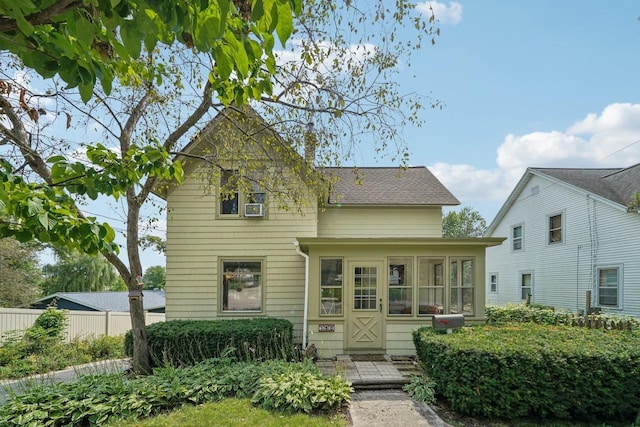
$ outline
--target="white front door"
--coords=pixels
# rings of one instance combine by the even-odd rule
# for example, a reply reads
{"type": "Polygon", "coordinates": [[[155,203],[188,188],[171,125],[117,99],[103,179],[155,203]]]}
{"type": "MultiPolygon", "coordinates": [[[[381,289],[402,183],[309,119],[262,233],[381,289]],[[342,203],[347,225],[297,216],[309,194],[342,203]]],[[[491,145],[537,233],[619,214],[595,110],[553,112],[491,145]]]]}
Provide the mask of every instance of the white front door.
{"type": "Polygon", "coordinates": [[[348,264],[347,285],[348,298],[347,305],[347,350],[365,350],[378,351],[383,349],[383,316],[382,309],[383,301],[382,297],[383,287],[383,280],[385,271],[383,262],[350,261],[348,264]]]}

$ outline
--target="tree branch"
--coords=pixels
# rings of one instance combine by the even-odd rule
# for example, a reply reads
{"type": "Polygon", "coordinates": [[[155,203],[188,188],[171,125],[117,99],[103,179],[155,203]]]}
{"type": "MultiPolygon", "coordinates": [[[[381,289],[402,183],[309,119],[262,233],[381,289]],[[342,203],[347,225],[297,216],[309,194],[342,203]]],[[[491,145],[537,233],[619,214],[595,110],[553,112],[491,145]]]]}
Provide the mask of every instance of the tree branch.
{"type": "MultiPolygon", "coordinates": [[[[29,15],[24,18],[33,26],[51,22],[51,18],[77,8],[83,4],[83,2],[78,0],[59,0],[46,9],[36,13],[29,15]]],[[[0,18],[0,32],[4,33],[19,29],[16,20],[7,18],[0,18]]]]}

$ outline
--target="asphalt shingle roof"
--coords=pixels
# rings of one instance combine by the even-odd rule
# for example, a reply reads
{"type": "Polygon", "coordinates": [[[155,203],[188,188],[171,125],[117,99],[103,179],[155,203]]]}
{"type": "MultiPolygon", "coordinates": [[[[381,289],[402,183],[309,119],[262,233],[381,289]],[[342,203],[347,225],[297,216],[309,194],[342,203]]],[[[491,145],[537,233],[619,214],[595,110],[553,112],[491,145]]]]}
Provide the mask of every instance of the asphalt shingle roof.
{"type": "MultiPolygon", "coordinates": [[[[39,302],[55,299],[64,299],[100,311],[129,312],[129,302],[128,291],[106,291],[104,292],[59,292],[47,296],[36,301],[39,302]]],[[[166,305],[164,291],[158,290],[143,290],[143,302],[145,310],[152,310],[162,308],[166,305]]]]}
{"type": "Polygon", "coordinates": [[[405,168],[389,167],[339,168],[323,168],[322,173],[326,176],[339,178],[333,186],[328,200],[329,204],[364,205],[436,205],[443,206],[461,204],[426,167],[421,166],[405,168]]]}
{"type": "Polygon", "coordinates": [[[631,199],[634,193],[640,191],[640,163],[626,168],[530,168],[533,170],[560,180],[577,187],[622,205],[627,205],[631,199]]]}

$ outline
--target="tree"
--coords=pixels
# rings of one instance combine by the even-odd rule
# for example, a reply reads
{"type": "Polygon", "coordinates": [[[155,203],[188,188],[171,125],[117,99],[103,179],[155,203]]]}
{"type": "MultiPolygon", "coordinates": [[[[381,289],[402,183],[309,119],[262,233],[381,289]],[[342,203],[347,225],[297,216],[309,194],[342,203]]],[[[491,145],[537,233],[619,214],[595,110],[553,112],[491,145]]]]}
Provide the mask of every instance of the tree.
{"type": "MultiPolygon", "coordinates": [[[[5,148],[0,167],[0,207],[11,220],[0,222],[0,236],[9,235],[24,241],[34,239],[91,253],[99,252],[115,267],[130,291],[135,371],[149,371],[142,300],[138,298],[142,276],[140,257],[140,223],[152,194],[164,181],[182,182],[182,164],[173,159],[189,141],[201,136],[214,115],[240,137],[218,139],[215,150],[183,156],[189,161],[204,161],[209,167],[205,181],[216,185],[223,172],[222,160],[233,159],[237,176],[221,191],[260,189],[271,194],[280,207],[302,204],[330,184],[320,179],[313,166],[353,161],[361,140],[372,144],[364,149],[383,154],[388,147],[396,147],[391,157],[405,166],[409,159],[400,134],[403,125],[421,123],[418,113],[427,97],[403,95],[394,81],[401,59],[420,47],[422,38],[436,36],[432,18],[423,21],[410,4],[398,0],[391,10],[379,1],[375,5],[309,0],[301,10],[299,1],[255,1],[247,10],[248,2],[230,2],[226,17],[214,26],[224,28],[222,40],[201,28],[200,39],[192,42],[211,49],[184,49],[188,38],[177,32],[172,40],[181,40],[184,44],[143,44],[141,55],[130,53],[121,57],[128,68],[113,64],[113,86],[94,87],[90,97],[80,87],[83,104],[68,87],[62,87],[56,79],[45,81],[47,89],[33,89],[27,80],[0,73],[0,133],[5,148]],[[104,195],[121,204],[125,224],[125,259],[120,259],[115,229],[89,215],[86,203],[104,195]],[[296,25],[298,36],[291,50],[274,55],[274,31],[283,43],[296,25]],[[292,189],[285,168],[298,174],[306,185],[292,189]],[[400,38],[397,27],[411,25],[417,30],[406,39],[400,38]],[[264,120],[248,114],[248,99],[264,120]],[[316,156],[301,157],[306,142],[316,156]],[[86,130],[80,138],[70,133],[75,129],[86,130]],[[259,163],[250,153],[263,153],[259,163]],[[243,48],[234,48],[237,39],[242,40],[243,48]],[[294,22],[291,18],[292,11],[299,12],[294,22]]],[[[72,31],[67,24],[45,28],[52,33],[72,31]]],[[[212,7],[211,16],[222,16],[216,7],[227,2],[198,3],[212,7]]],[[[200,29],[198,18],[192,15],[183,22],[200,29]]],[[[123,22],[117,37],[129,26],[123,22]]]]}
{"type": "Polygon", "coordinates": [[[60,248],[54,248],[56,263],[43,266],[42,270],[44,278],[42,288],[47,295],[59,292],[88,292],[126,290],[126,286],[111,264],[103,256],[84,254],[60,248]]]}
{"type": "Polygon", "coordinates": [[[2,238],[0,241],[0,307],[27,307],[43,294],[39,284],[42,278],[38,263],[38,254],[40,250],[39,246],[32,243],[21,243],[12,238],[2,238]]]}
{"type": "Polygon", "coordinates": [[[165,289],[166,277],[166,272],[165,267],[161,266],[153,266],[148,268],[147,268],[144,274],[143,279],[144,284],[143,289],[153,290],[156,289],[165,289]]]}
{"type": "Polygon", "coordinates": [[[478,211],[474,210],[470,207],[464,207],[458,212],[452,211],[444,215],[442,227],[443,231],[443,237],[453,238],[476,237],[482,237],[487,227],[485,220],[478,211]]]}

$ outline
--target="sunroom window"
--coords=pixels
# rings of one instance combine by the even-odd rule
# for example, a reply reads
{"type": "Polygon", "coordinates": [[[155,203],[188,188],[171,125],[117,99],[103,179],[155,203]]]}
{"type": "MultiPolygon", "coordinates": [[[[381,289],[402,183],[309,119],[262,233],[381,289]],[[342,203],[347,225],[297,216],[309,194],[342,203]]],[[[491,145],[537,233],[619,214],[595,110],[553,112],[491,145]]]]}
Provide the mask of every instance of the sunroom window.
{"type": "Polygon", "coordinates": [[[418,260],[418,314],[423,315],[429,315],[444,313],[444,290],[445,286],[444,277],[444,259],[436,258],[428,258],[420,257],[418,260]]]}
{"type": "Polygon", "coordinates": [[[389,276],[389,303],[388,312],[391,316],[400,314],[409,315],[413,313],[412,307],[413,295],[412,289],[413,285],[412,277],[413,273],[412,270],[413,258],[409,257],[404,257],[400,258],[389,258],[388,262],[389,276]]]}
{"type": "Polygon", "coordinates": [[[342,258],[322,258],[320,262],[321,278],[320,276],[321,299],[321,315],[341,315],[343,303],[343,262],[342,258]]]}
{"type": "Polygon", "coordinates": [[[475,285],[474,280],[475,272],[473,259],[453,259],[450,263],[450,312],[453,314],[462,314],[473,315],[475,303],[475,285]]]}

